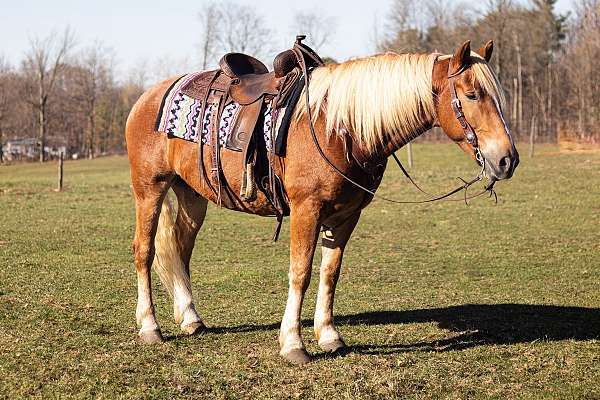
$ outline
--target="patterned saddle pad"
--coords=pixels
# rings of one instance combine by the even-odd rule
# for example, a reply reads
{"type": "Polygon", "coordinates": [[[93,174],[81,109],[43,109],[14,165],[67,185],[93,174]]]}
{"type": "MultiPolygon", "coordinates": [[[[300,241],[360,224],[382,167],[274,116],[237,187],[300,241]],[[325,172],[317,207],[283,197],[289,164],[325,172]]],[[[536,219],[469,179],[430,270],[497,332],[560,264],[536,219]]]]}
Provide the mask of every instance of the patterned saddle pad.
{"type": "MultiPolygon", "coordinates": [[[[210,145],[212,134],[210,127],[211,116],[214,112],[218,112],[213,104],[209,104],[205,112],[203,121],[199,120],[203,110],[202,101],[184,94],[185,89],[202,73],[198,72],[183,76],[173,83],[164,95],[156,122],[156,131],[165,133],[169,136],[197,143],[200,138],[203,145],[210,145]]],[[[224,107],[219,126],[219,141],[221,146],[225,146],[228,137],[232,132],[235,120],[241,108],[239,104],[231,101],[224,107]]],[[[262,120],[264,139],[267,150],[271,151],[273,145],[271,141],[272,111],[269,103],[262,110],[263,116],[262,120]]],[[[279,117],[274,131],[276,140],[279,133],[279,127],[285,112],[279,112],[279,117]]]]}

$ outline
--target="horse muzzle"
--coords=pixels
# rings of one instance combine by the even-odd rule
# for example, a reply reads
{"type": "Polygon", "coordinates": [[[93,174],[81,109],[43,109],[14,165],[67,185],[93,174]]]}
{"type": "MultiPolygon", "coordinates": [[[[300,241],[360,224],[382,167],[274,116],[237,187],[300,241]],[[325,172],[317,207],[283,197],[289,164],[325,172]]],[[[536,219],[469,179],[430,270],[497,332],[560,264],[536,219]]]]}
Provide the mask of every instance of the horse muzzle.
{"type": "Polygon", "coordinates": [[[507,153],[501,154],[497,154],[493,153],[488,155],[484,154],[484,156],[486,163],[486,172],[491,179],[497,180],[508,179],[512,177],[519,163],[519,154],[515,147],[512,147],[507,153]]]}

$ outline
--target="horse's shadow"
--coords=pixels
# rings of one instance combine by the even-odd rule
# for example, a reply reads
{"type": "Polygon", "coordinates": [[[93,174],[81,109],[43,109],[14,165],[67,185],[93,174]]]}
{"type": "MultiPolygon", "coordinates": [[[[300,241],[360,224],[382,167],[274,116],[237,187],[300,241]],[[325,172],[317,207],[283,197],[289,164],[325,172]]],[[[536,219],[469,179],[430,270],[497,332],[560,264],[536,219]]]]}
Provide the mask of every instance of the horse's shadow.
{"type": "MultiPolygon", "coordinates": [[[[439,308],[399,311],[373,311],[334,317],[337,326],[355,326],[364,325],[368,326],[436,322],[440,328],[459,333],[451,338],[426,342],[386,344],[371,343],[357,344],[349,347],[347,351],[371,354],[380,354],[413,351],[436,351],[441,352],[465,349],[488,344],[511,344],[544,341],[576,340],[580,341],[600,338],[600,309],[596,308],[571,307],[548,305],[507,304],[468,304],[439,308]]],[[[260,325],[243,325],[227,327],[213,327],[208,329],[208,333],[238,333],[275,330],[279,328],[279,323],[260,325]]],[[[312,320],[302,320],[303,326],[308,327],[312,325],[312,320]]]]}

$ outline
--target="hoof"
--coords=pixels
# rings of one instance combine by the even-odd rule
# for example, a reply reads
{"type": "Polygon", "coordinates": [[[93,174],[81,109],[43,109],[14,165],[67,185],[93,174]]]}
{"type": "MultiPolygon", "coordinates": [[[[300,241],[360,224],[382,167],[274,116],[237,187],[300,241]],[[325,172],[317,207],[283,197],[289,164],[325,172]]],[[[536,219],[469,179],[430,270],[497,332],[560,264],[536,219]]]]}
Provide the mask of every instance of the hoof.
{"type": "Polygon", "coordinates": [[[340,351],[346,348],[346,344],[340,339],[339,339],[331,341],[320,344],[319,345],[324,352],[329,353],[335,353],[340,351]]]}
{"type": "Polygon", "coordinates": [[[155,344],[162,343],[165,341],[164,340],[160,331],[161,330],[153,330],[149,331],[144,331],[139,333],[139,339],[141,343],[146,344],[155,344]]]}
{"type": "Polygon", "coordinates": [[[187,335],[200,335],[204,333],[207,329],[205,325],[200,321],[196,322],[194,322],[187,325],[181,327],[182,331],[187,335]]]}
{"type": "Polygon", "coordinates": [[[281,356],[289,362],[295,365],[302,365],[306,364],[312,360],[311,356],[307,352],[305,349],[300,349],[296,348],[289,351],[285,353],[281,353],[281,356]]]}

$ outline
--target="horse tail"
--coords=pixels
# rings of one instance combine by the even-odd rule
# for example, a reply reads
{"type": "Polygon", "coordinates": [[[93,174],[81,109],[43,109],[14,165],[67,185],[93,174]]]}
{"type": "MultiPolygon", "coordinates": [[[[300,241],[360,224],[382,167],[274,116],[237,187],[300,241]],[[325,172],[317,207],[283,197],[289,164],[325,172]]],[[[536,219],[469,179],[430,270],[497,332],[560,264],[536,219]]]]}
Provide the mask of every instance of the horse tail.
{"type": "MultiPolygon", "coordinates": [[[[184,264],[179,253],[175,231],[174,212],[172,202],[166,195],[161,208],[155,240],[155,257],[153,263],[153,268],[158,275],[162,283],[172,298],[178,294],[174,291],[186,290],[191,293],[191,287],[189,275],[186,271],[184,264]]],[[[179,310],[175,309],[175,318],[177,322],[184,317],[177,315],[179,310]]]]}

